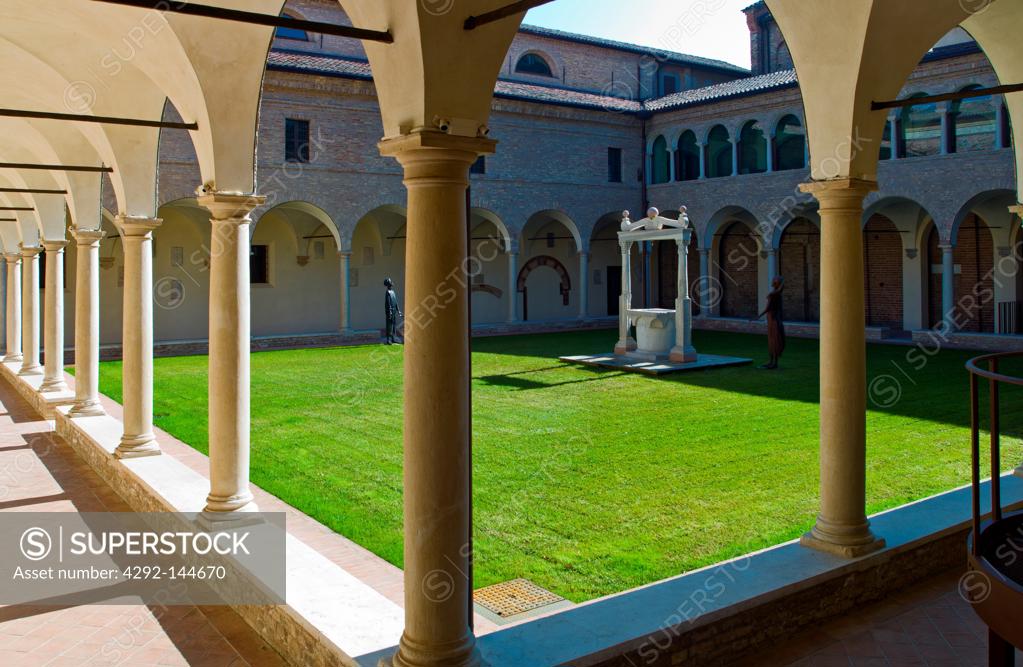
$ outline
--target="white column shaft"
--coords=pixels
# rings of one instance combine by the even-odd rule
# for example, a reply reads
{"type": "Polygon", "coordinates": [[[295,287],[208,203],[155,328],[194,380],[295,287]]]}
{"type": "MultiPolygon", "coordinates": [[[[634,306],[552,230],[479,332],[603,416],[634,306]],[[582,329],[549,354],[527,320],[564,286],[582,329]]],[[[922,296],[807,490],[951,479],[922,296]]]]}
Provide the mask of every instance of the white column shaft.
{"type": "Polygon", "coordinates": [[[517,276],[518,278],[518,255],[514,252],[507,253],[508,261],[508,275],[507,279],[508,301],[508,310],[507,323],[513,323],[517,321],[518,303],[517,276]]]}
{"type": "Polygon", "coordinates": [[[5,259],[7,268],[6,303],[6,354],[4,358],[4,362],[21,362],[23,358],[22,352],[21,297],[21,259],[20,254],[6,254],[5,259]]]}
{"type": "Polygon", "coordinates": [[[579,253],[580,274],[579,278],[580,284],[580,292],[579,315],[580,319],[585,319],[588,317],[589,303],[589,280],[588,276],[589,270],[589,254],[585,252],[579,253]]]}
{"type": "Polygon", "coordinates": [[[954,253],[954,247],[949,245],[941,245],[942,255],[942,318],[947,324],[950,330],[955,329],[954,320],[954,296],[955,292],[954,287],[955,274],[954,253]]]}
{"type": "Polygon", "coordinates": [[[22,247],[22,349],[23,357],[20,375],[40,375],[43,371],[40,360],[39,260],[38,256],[41,248],[35,247],[22,247]]]}
{"type": "Polygon", "coordinates": [[[75,402],[70,412],[72,417],[101,415],[105,413],[99,399],[99,256],[100,242],[106,233],[96,230],[77,230],[73,232],[77,249],[75,301],[75,402]]]}
{"type": "Polygon", "coordinates": [[[351,332],[351,253],[349,252],[339,252],[340,264],[341,298],[341,332],[351,332]]]}
{"type": "Polygon", "coordinates": [[[53,242],[45,241],[46,263],[45,316],[44,347],[45,374],[43,383],[39,390],[46,392],[67,391],[67,386],[64,377],[64,257],[66,241],[53,242]]]}

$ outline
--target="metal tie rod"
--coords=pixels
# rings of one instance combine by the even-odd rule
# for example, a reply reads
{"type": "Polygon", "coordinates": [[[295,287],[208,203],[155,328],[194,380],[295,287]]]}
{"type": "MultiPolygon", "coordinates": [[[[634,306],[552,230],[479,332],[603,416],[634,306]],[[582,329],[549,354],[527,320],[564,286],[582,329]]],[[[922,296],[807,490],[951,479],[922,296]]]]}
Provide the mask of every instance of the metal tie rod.
{"type": "Polygon", "coordinates": [[[874,111],[886,109],[908,107],[917,105],[976,98],[1023,91],[1023,83],[1004,85],[930,96],[918,97],[892,101],[872,102],[871,107],[874,111]]]}
{"type": "Polygon", "coordinates": [[[33,211],[36,210],[32,207],[0,207],[0,211],[33,211]]]}
{"type": "Polygon", "coordinates": [[[158,11],[281,28],[287,28],[309,32],[387,43],[393,43],[394,39],[389,31],[371,30],[348,26],[298,19],[286,16],[280,16],[188,3],[177,3],[156,2],[152,0],[93,0],[93,1],[158,11]]]}
{"type": "Polygon", "coordinates": [[[104,166],[70,165],[29,164],[27,163],[12,163],[0,162],[0,169],[44,170],[51,171],[85,172],[98,173],[113,173],[113,168],[104,166]]]}
{"type": "Polygon", "coordinates": [[[170,121],[137,119],[78,114],[22,110],[0,108],[0,117],[46,119],[121,125],[172,129],[195,130],[199,129],[197,123],[176,122],[170,121]]]}
{"type": "Polygon", "coordinates": [[[66,190],[60,189],[47,189],[25,188],[0,188],[0,193],[32,194],[43,194],[64,195],[68,194],[66,190]]]}
{"type": "Polygon", "coordinates": [[[504,19],[519,13],[525,12],[533,8],[548,4],[554,0],[519,0],[508,5],[477,16],[471,16],[467,18],[464,24],[464,30],[473,30],[478,27],[504,19]]]}

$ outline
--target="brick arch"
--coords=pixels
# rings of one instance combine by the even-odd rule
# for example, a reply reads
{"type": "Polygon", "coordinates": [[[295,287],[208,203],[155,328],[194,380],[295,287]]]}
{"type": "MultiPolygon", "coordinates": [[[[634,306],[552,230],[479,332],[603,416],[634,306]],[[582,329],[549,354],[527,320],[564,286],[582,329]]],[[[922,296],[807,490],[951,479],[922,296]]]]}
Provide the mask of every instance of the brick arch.
{"type": "Polygon", "coordinates": [[[568,307],[571,289],[571,277],[564,265],[556,258],[546,255],[540,255],[529,260],[520,270],[516,284],[517,291],[523,294],[523,319],[528,321],[528,294],[526,288],[526,284],[529,274],[534,270],[541,267],[547,267],[556,271],[559,277],[559,290],[562,296],[564,305],[568,307]]]}

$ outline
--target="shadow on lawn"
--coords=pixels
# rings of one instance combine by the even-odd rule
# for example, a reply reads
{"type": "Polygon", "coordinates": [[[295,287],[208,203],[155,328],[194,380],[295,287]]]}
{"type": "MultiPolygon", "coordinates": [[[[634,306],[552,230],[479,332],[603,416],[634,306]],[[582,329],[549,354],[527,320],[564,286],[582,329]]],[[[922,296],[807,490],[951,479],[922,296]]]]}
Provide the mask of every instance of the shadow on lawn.
{"type": "MultiPolygon", "coordinates": [[[[720,391],[815,404],[819,403],[819,345],[816,340],[790,339],[779,371],[768,371],[746,366],[675,374],[656,378],[614,370],[563,364],[519,372],[477,378],[489,384],[534,389],[632,375],[639,382],[677,383],[720,391]],[[581,380],[545,383],[542,378],[543,373],[561,371],[574,368],[596,376],[581,380]],[[510,376],[537,374],[531,379],[517,379],[510,376]]],[[[890,392],[867,402],[871,413],[888,414],[963,427],[969,427],[968,376],[964,367],[965,361],[981,353],[961,350],[945,350],[919,364],[924,355],[908,356],[916,347],[873,344],[868,346],[867,383],[883,377],[888,384],[895,383],[898,389],[896,401],[890,392]]],[[[514,336],[497,339],[478,339],[473,343],[474,353],[550,359],[565,355],[608,352],[617,338],[617,331],[586,331],[538,336],[514,336]]],[[[693,333],[699,352],[755,358],[759,364],[766,354],[766,338],[754,335],[699,331],[693,333]]],[[[1007,437],[1023,437],[1023,387],[1003,387],[1001,403],[1002,413],[1001,433],[1007,437]]],[[[987,391],[982,386],[981,397],[982,413],[987,412],[987,391]]],[[[1023,365],[1003,372],[1023,375],[1023,365]]]]}

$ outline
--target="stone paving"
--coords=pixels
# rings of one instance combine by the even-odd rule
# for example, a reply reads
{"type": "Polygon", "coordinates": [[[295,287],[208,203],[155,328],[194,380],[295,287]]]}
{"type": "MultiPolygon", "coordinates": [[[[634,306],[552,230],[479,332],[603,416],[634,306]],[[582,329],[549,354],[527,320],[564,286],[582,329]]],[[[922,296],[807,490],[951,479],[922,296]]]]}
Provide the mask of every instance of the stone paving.
{"type": "MultiPolygon", "coordinates": [[[[987,629],[957,590],[963,570],[954,570],[928,580],[887,600],[859,609],[815,630],[807,632],[779,645],[774,651],[753,656],[739,664],[744,667],[987,667],[987,629]]],[[[1016,663],[1023,666],[1023,652],[1017,651],[1016,663]]]]}

